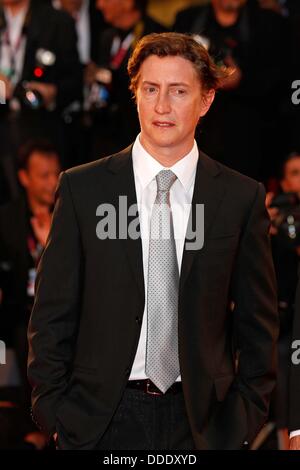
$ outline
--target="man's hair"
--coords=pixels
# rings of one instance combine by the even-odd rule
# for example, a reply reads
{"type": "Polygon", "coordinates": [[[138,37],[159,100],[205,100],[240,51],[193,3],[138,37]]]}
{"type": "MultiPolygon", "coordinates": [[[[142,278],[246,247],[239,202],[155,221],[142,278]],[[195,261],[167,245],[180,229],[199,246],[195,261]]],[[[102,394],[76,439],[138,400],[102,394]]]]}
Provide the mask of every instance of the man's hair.
{"type": "Polygon", "coordinates": [[[285,177],[286,175],[286,167],[289,162],[295,159],[300,159],[300,152],[296,151],[293,151],[287,155],[283,161],[282,165],[281,165],[279,177],[281,182],[285,177]]]}
{"type": "Polygon", "coordinates": [[[33,139],[28,141],[19,148],[18,157],[18,165],[19,169],[23,169],[27,170],[30,158],[32,154],[37,152],[50,157],[56,156],[59,161],[59,156],[56,148],[52,143],[45,139],[33,139]]]}
{"type": "Polygon", "coordinates": [[[137,87],[142,63],[151,55],[155,55],[162,58],[169,56],[179,56],[191,62],[197,74],[204,91],[207,91],[212,89],[216,90],[222,85],[222,81],[230,74],[225,68],[218,67],[213,61],[205,48],[194,39],[192,35],[183,34],[174,32],[167,32],[165,33],[154,33],[144,36],[137,44],[128,62],[127,68],[130,80],[130,89],[136,96],[137,87]]]}

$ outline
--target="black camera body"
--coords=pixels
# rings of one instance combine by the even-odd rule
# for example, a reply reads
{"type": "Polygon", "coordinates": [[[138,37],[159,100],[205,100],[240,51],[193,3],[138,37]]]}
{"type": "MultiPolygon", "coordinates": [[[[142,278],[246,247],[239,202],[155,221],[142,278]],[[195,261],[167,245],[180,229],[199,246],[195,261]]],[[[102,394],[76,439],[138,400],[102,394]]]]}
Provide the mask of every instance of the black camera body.
{"type": "MultiPolygon", "coordinates": [[[[44,103],[42,95],[36,90],[32,89],[27,85],[28,81],[20,81],[16,86],[14,92],[14,98],[19,104],[22,109],[38,110],[44,108],[44,103]]],[[[50,70],[56,62],[56,55],[52,51],[45,49],[41,48],[36,51],[35,60],[35,66],[33,71],[36,81],[41,81],[41,77],[43,83],[47,83],[47,76],[50,70]]]]}
{"type": "Polygon", "coordinates": [[[287,192],[289,193],[281,193],[274,197],[270,206],[272,208],[278,208],[278,214],[272,222],[273,226],[277,229],[279,238],[280,236],[283,241],[287,243],[287,242],[295,247],[300,245],[300,199],[297,193],[287,192]]]}

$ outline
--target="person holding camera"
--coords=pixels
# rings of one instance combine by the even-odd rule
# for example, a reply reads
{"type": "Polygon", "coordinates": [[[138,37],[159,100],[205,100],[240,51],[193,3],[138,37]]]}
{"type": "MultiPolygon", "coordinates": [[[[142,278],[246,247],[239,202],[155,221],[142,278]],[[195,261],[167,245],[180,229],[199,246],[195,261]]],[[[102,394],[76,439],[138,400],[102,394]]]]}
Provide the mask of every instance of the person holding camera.
{"type": "Polygon", "coordinates": [[[23,191],[19,198],[0,207],[0,288],[2,295],[0,302],[1,330],[1,337],[9,349],[13,349],[16,355],[21,382],[19,391],[22,404],[28,413],[30,402],[30,389],[27,379],[26,367],[28,350],[26,334],[27,326],[34,299],[34,285],[37,265],[45,245],[50,228],[54,203],[55,190],[58,180],[58,176],[61,169],[59,155],[50,142],[42,140],[32,140],[23,145],[19,150],[18,161],[19,165],[18,174],[18,179],[23,191]]]}
{"type": "Polygon", "coordinates": [[[80,66],[76,44],[76,34],[73,20],[67,13],[56,10],[48,4],[34,0],[0,0],[0,80],[5,83],[6,104],[0,107],[1,118],[0,131],[0,149],[2,155],[15,156],[17,147],[30,138],[43,137],[52,140],[62,154],[64,149],[63,130],[64,118],[68,113],[71,107],[78,106],[81,100],[82,88],[82,71],[80,66]]]}

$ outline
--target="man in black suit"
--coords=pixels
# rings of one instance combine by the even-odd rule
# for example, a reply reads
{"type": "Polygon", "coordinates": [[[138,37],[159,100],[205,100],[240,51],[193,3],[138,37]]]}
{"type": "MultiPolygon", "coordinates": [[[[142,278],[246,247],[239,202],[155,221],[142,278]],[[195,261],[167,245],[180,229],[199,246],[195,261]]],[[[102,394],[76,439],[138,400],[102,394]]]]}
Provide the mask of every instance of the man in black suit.
{"type": "Polygon", "coordinates": [[[128,64],[129,75],[139,114],[141,132],[134,144],[120,153],[68,171],[61,176],[53,223],[37,277],[36,298],[29,326],[30,347],[28,372],[33,388],[33,419],[50,435],[55,435],[60,449],[239,449],[252,441],[267,419],[270,394],[275,384],[275,361],[278,324],[274,275],[268,235],[269,222],[264,203],[265,194],[262,185],[223,166],[199,151],[194,141],[195,129],[199,120],[208,111],[223,75],[214,64],[205,49],[189,36],[175,33],[146,35],[138,44],[128,64]]]}

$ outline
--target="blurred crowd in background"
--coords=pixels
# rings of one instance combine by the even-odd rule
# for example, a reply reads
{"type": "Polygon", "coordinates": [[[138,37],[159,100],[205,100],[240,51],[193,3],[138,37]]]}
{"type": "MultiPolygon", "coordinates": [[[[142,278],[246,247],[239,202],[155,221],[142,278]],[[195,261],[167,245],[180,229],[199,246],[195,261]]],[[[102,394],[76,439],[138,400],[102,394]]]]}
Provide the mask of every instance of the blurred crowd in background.
{"type": "Polygon", "coordinates": [[[283,448],[286,435],[288,402],[287,394],[291,328],[293,320],[298,261],[300,252],[300,0],[213,0],[209,1],[163,0],[0,0],[0,79],[5,86],[0,88],[0,204],[0,339],[6,343],[6,365],[0,365],[0,448],[44,448],[47,442],[30,420],[30,389],[26,376],[27,343],[26,328],[33,303],[36,267],[46,242],[50,227],[56,184],[61,170],[97,159],[118,151],[132,143],[139,131],[137,112],[128,86],[127,61],[137,41],[146,34],[171,30],[191,34],[206,47],[220,66],[231,67],[233,73],[227,78],[217,96],[210,111],[198,127],[196,138],[202,150],[214,159],[264,183],[268,192],[266,205],[272,220],[271,237],[278,283],[278,300],[281,324],[279,348],[279,378],[270,415],[276,437],[264,445],[283,448]]]}

